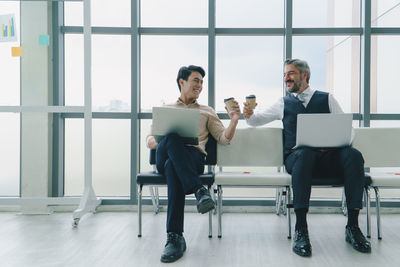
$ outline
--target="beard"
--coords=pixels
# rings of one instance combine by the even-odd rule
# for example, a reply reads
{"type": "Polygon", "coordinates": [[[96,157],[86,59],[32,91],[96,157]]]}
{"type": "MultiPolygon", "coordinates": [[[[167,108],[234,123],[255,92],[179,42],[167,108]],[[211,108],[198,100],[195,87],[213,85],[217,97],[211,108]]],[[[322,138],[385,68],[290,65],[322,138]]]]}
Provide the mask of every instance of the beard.
{"type": "Polygon", "coordinates": [[[290,93],[295,93],[299,91],[302,86],[303,82],[301,81],[296,82],[292,80],[288,80],[287,82],[286,80],[286,84],[288,82],[292,82],[294,83],[293,87],[289,88],[290,87],[286,86],[286,90],[290,93]]]}

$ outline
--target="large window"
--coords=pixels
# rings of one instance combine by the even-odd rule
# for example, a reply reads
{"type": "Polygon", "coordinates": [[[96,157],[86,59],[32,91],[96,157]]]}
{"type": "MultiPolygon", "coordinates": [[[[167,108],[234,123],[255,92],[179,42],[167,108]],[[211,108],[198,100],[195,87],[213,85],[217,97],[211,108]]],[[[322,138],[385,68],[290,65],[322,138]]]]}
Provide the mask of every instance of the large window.
{"type": "MultiPolygon", "coordinates": [[[[0,113],[0,122],[1,126],[0,135],[0,177],[0,196],[20,196],[20,115],[13,113],[0,113]]],[[[0,42],[0,106],[20,106],[20,57],[11,57],[11,51],[12,47],[19,47],[21,42],[20,19],[20,3],[16,1],[0,1],[0,5],[1,15],[6,14],[15,14],[15,32],[18,40],[14,42],[0,42]]]]}
{"type": "Polygon", "coordinates": [[[216,110],[220,112],[225,112],[224,98],[233,97],[242,105],[246,96],[252,94],[256,95],[259,105],[258,109],[272,104],[283,94],[282,72],[283,50],[283,37],[249,36],[241,37],[223,36],[218,36],[216,42],[216,110]]]}
{"type": "Polygon", "coordinates": [[[304,28],[309,28],[318,27],[322,28],[327,27],[360,27],[360,0],[293,0],[293,27],[304,28]]]}
{"type": "MultiPolygon", "coordinates": [[[[179,95],[175,77],[180,66],[193,64],[203,66],[206,71],[203,91],[198,102],[213,106],[226,126],[228,123],[222,99],[233,96],[242,104],[246,95],[255,94],[260,108],[271,105],[285,94],[282,77],[284,60],[289,57],[305,59],[311,66],[310,87],[332,93],[346,112],[355,114],[354,126],[364,125],[373,127],[390,126],[397,127],[400,120],[400,110],[395,100],[400,97],[395,85],[396,63],[400,57],[397,48],[400,44],[399,23],[400,2],[392,0],[373,0],[369,1],[353,0],[295,0],[289,1],[271,0],[224,0],[206,1],[184,0],[128,0],[110,1],[92,1],[92,25],[95,32],[92,36],[93,124],[93,184],[98,195],[114,197],[136,196],[135,186],[129,183],[134,180],[135,172],[152,170],[148,162],[149,151],[145,144],[146,135],[150,132],[152,107],[176,101],[179,95]],[[363,18],[364,8],[370,8],[371,30],[363,18]],[[364,76],[371,77],[370,83],[365,83],[364,76]],[[141,18],[133,17],[136,10],[141,18]]],[[[75,2],[65,2],[64,7],[65,24],[60,31],[64,33],[65,105],[84,105],[83,65],[83,37],[80,31],[83,24],[83,4],[75,2]]],[[[70,195],[80,195],[83,189],[83,120],[74,115],[65,114],[65,194],[70,195]]],[[[234,198],[275,197],[275,191],[270,189],[226,189],[223,195],[234,198]]],[[[341,189],[313,190],[313,197],[335,199],[341,198],[341,189]]],[[[269,124],[265,127],[283,127],[280,121],[269,124]]],[[[395,193],[382,190],[382,196],[393,197],[395,193]]],[[[244,121],[240,121],[239,127],[248,127],[244,121]]]]}
{"type": "MultiPolygon", "coordinates": [[[[208,73],[207,62],[207,38],[202,36],[143,36],[141,39],[141,111],[145,112],[149,112],[153,106],[160,106],[167,103],[173,103],[179,98],[179,89],[176,80],[177,72],[181,66],[196,65],[202,66],[208,73]]],[[[200,103],[207,104],[208,92],[207,93],[208,86],[207,79],[204,79],[204,88],[199,99],[200,103]]]]}
{"type": "Polygon", "coordinates": [[[293,58],[300,58],[307,59],[311,69],[310,87],[315,89],[329,92],[333,94],[338,101],[344,111],[348,113],[359,113],[359,84],[360,78],[359,74],[360,68],[360,38],[357,36],[295,36],[293,39],[293,58]]]}

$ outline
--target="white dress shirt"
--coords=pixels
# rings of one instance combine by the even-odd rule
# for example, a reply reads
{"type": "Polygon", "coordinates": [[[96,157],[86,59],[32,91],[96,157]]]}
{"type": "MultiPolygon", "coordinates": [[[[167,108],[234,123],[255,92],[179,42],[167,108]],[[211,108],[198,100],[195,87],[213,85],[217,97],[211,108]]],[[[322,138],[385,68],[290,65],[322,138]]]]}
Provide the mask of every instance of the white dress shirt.
{"type": "MultiPolygon", "coordinates": [[[[266,124],[275,120],[282,120],[284,115],[284,101],[282,96],[280,99],[271,106],[265,109],[261,110],[256,110],[254,114],[250,118],[246,119],[247,124],[254,127],[259,126],[266,124]]],[[[292,94],[303,102],[304,107],[307,107],[308,104],[315,91],[308,86],[301,94],[293,93],[292,94]]],[[[337,114],[344,113],[336,99],[330,93],[328,96],[328,101],[330,113],[337,114]]]]}

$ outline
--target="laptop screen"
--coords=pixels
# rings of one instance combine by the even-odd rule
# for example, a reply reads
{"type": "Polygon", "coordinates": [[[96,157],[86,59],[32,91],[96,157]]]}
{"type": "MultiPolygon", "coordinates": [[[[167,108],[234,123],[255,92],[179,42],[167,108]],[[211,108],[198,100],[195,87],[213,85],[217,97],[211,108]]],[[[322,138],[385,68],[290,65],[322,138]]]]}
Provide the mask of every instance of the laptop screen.
{"type": "Polygon", "coordinates": [[[298,114],[297,121],[297,125],[296,144],[295,148],[303,146],[327,148],[332,147],[341,147],[351,145],[352,119],[352,114],[328,114],[298,114]]]}

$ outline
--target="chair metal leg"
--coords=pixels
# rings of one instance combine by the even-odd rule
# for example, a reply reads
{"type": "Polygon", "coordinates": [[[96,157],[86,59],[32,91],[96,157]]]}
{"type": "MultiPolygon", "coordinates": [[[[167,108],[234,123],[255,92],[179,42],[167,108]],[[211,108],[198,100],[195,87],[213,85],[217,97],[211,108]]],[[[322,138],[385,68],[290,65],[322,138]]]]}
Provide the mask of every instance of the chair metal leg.
{"type": "Polygon", "coordinates": [[[276,215],[280,216],[281,202],[281,196],[282,188],[276,188],[276,215]]]}
{"type": "MultiPolygon", "coordinates": [[[[212,238],[212,218],[213,210],[212,210],[208,212],[209,218],[209,232],[208,237],[211,238],[212,238]]],[[[212,188],[213,187],[209,185],[208,188],[208,190],[211,194],[210,190],[213,191],[212,188]]]]}
{"type": "MultiPolygon", "coordinates": [[[[216,190],[215,185],[214,183],[211,187],[211,196],[213,200],[214,201],[216,206],[218,205],[217,200],[217,188],[216,190]]],[[[213,210],[213,214],[216,215],[217,213],[217,208],[213,210]]]]}
{"type": "Polygon", "coordinates": [[[158,214],[160,210],[159,197],[159,189],[158,191],[159,187],[157,186],[155,186],[154,189],[155,193],[156,207],[155,213],[158,214]]]}
{"type": "Polygon", "coordinates": [[[281,188],[281,198],[280,213],[281,213],[286,216],[287,214],[287,197],[288,191],[287,193],[287,188],[281,188]]]}
{"type": "Polygon", "coordinates": [[[373,187],[375,192],[376,202],[376,208],[377,226],[377,231],[378,239],[380,240],[382,239],[381,230],[380,210],[380,199],[379,188],[377,187],[373,187]]]}
{"type": "Polygon", "coordinates": [[[138,237],[141,237],[142,235],[142,189],[143,185],[141,184],[139,185],[138,186],[138,237]]]}
{"type": "Polygon", "coordinates": [[[221,238],[222,236],[222,217],[221,219],[222,213],[222,188],[219,184],[217,189],[218,199],[218,212],[218,238],[221,238]]]}
{"type": "Polygon", "coordinates": [[[343,188],[342,193],[342,202],[341,206],[342,212],[344,216],[347,216],[347,212],[346,199],[345,192],[343,188]]]}
{"type": "Polygon", "coordinates": [[[286,189],[286,211],[288,223],[288,234],[287,238],[290,239],[291,239],[291,214],[290,210],[291,204],[291,193],[290,186],[287,186],[286,189]]]}
{"type": "Polygon", "coordinates": [[[156,186],[149,186],[149,189],[152,201],[153,209],[154,209],[154,213],[157,214],[159,212],[159,208],[157,202],[156,194],[157,194],[157,198],[158,196],[158,187],[156,186]],[[155,192],[153,191],[156,191],[156,193],[155,192]]]}
{"type": "Polygon", "coordinates": [[[370,238],[371,236],[371,229],[370,212],[370,198],[369,187],[365,187],[364,191],[364,195],[366,204],[366,208],[367,226],[367,237],[370,238]]]}

